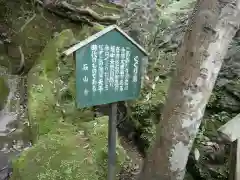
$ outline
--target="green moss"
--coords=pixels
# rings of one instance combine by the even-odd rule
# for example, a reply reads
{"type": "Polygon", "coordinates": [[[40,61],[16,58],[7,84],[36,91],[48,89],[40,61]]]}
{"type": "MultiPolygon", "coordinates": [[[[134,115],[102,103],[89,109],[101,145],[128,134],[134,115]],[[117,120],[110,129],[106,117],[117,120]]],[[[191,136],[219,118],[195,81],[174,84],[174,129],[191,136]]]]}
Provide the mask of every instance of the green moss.
{"type": "Polygon", "coordinates": [[[9,92],[9,88],[7,86],[6,82],[3,77],[0,77],[0,109],[2,109],[7,99],[9,92]]]}
{"type": "Polygon", "coordinates": [[[137,142],[139,145],[139,149],[144,153],[146,153],[148,148],[149,148],[150,144],[154,139],[155,137],[156,129],[155,125],[159,122],[160,118],[160,107],[164,104],[166,96],[166,93],[169,86],[170,80],[170,78],[166,79],[161,79],[157,82],[152,83],[151,86],[155,83],[155,88],[148,88],[146,87],[142,90],[141,97],[137,100],[130,103],[129,102],[128,111],[128,115],[130,118],[131,124],[133,127],[133,131],[135,131],[137,142]]]}
{"type": "MultiPolygon", "coordinates": [[[[95,157],[100,161],[97,161],[98,170],[97,174],[98,172],[99,177],[103,177],[99,179],[101,180],[105,180],[107,175],[107,169],[106,171],[107,164],[107,160],[108,154],[107,149],[108,135],[107,137],[108,131],[108,117],[104,116],[106,117],[102,117],[98,118],[94,121],[83,123],[82,126],[90,141],[95,143],[91,143],[91,147],[96,150],[95,157]]],[[[118,140],[117,141],[117,162],[118,166],[117,167],[118,171],[119,171],[122,164],[125,160],[125,153],[118,140]]]]}
{"type": "Polygon", "coordinates": [[[226,112],[222,111],[222,112],[212,115],[211,116],[204,119],[203,124],[204,128],[204,132],[205,136],[211,137],[215,137],[218,136],[217,129],[218,129],[223,125],[226,123],[232,118],[233,114],[230,114],[226,112]]]}
{"type": "MultiPolygon", "coordinates": [[[[14,161],[14,168],[15,170],[12,177],[12,180],[57,180],[61,179],[66,180],[77,180],[81,179],[92,180],[106,180],[107,164],[107,131],[108,117],[102,117],[102,118],[83,124],[90,130],[86,133],[76,133],[74,126],[63,124],[59,124],[59,127],[53,132],[41,137],[37,143],[30,149],[24,152],[20,158],[14,161]]],[[[125,159],[125,151],[118,145],[117,152],[117,172],[125,159]]]]}
{"type": "Polygon", "coordinates": [[[56,96],[54,93],[54,89],[52,84],[49,80],[44,73],[39,73],[42,71],[37,71],[37,69],[41,66],[37,66],[33,69],[32,70],[33,72],[29,74],[28,89],[28,109],[29,119],[30,123],[34,126],[37,126],[38,131],[36,135],[40,135],[48,133],[53,127],[56,123],[60,116],[61,117],[60,113],[56,111],[55,107],[56,101],[56,96]]]}
{"type": "MultiPolygon", "coordinates": [[[[160,105],[164,103],[165,101],[167,90],[169,86],[170,81],[170,77],[169,79],[161,80],[158,82],[151,83],[156,85],[154,89],[148,88],[145,87],[142,91],[141,96],[139,99],[132,103],[131,104],[132,112],[136,113],[136,117],[137,119],[146,118],[150,116],[150,115],[154,115],[154,112],[158,114],[159,114],[157,109],[158,109],[160,105]]],[[[156,118],[153,119],[156,120],[156,118]]]]}
{"type": "Polygon", "coordinates": [[[215,87],[210,97],[209,101],[207,105],[208,108],[218,110],[216,109],[220,108],[221,105],[219,104],[219,100],[223,95],[224,97],[224,90],[221,88],[215,87]]]}
{"type": "Polygon", "coordinates": [[[65,121],[73,124],[79,127],[80,127],[82,122],[88,122],[94,120],[94,115],[92,110],[87,108],[81,109],[74,108],[75,106],[75,101],[67,102],[63,103],[65,104],[61,104],[61,107],[60,107],[63,112],[64,118],[65,121]]]}
{"type": "MultiPolygon", "coordinates": [[[[11,40],[13,44],[21,45],[24,55],[26,63],[27,69],[30,69],[34,64],[36,59],[38,58],[39,54],[48,43],[50,38],[55,34],[65,29],[70,28],[76,36],[78,40],[85,39],[85,37],[79,38],[79,33],[82,29],[82,24],[72,22],[68,20],[59,17],[47,11],[43,11],[35,6],[31,1],[13,1],[15,2],[8,1],[4,1],[4,6],[1,13],[5,11],[4,16],[5,23],[12,29],[5,28],[5,24],[3,29],[10,32],[6,32],[11,36],[11,40]],[[17,9],[15,7],[21,7],[17,9]]],[[[0,60],[0,64],[9,67],[9,63],[6,58],[8,57],[5,53],[4,56],[5,60],[0,60]]],[[[10,60],[15,64],[19,64],[18,59],[14,61],[10,57],[10,60]]],[[[84,25],[83,27],[87,27],[88,31],[84,33],[93,31],[89,29],[95,29],[84,25]]],[[[109,12],[112,16],[113,11],[109,12]]],[[[49,51],[52,49],[50,47],[49,51]]]]}
{"type": "Polygon", "coordinates": [[[215,92],[211,94],[209,101],[207,105],[208,108],[213,108],[216,104],[217,100],[217,96],[219,95],[215,94],[218,92],[215,92]]]}
{"type": "MultiPolygon", "coordinates": [[[[210,152],[206,151],[206,149],[211,147],[211,142],[215,142],[216,139],[219,139],[218,129],[233,117],[233,115],[223,111],[222,112],[212,115],[206,115],[204,118],[194,143],[192,150],[192,152],[195,148],[198,149],[201,155],[198,161],[194,162],[194,166],[190,165],[187,169],[195,169],[190,173],[194,173],[191,175],[195,176],[196,173],[198,177],[199,175],[203,179],[211,180],[216,179],[227,179],[228,173],[228,160],[229,154],[226,152],[221,152],[221,149],[220,149],[215,152],[211,152],[211,156],[210,152]],[[215,166],[215,163],[218,163],[218,166],[215,166]],[[209,160],[209,155],[210,155],[210,159],[209,160]],[[219,161],[217,160],[222,159],[219,161]]],[[[221,144],[219,144],[221,148],[221,144]]]]}
{"type": "Polygon", "coordinates": [[[63,48],[71,45],[75,40],[74,36],[71,30],[67,29],[67,30],[62,31],[59,35],[52,39],[46,46],[40,55],[40,57],[39,59],[42,64],[43,62],[43,67],[46,73],[50,71],[50,72],[52,71],[56,72],[57,70],[58,61],[60,56],[61,50],[63,50],[63,48]]]}
{"type": "MultiPolygon", "coordinates": [[[[23,48],[26,59],[34,59],[35,64],[28,74],[28,115],[34,140],[34,145],[31,149],[24,151],[20,158],[14,160],[14,167],[13,180],[27,180],[62,179],[66,180],[83,179],[102,180],[106,179],[107,165],[107,126],[108,120],[106,117],[93,121],[93,112],[89,109],[76,109],[75,104],[76,95],[75,88],[75,63],[72,57],[60,58],[60,53],[66,48],[76,41],[71,30],[65,30],[60,33],[56,34],[54,38],[49,39],[55,30],[50,22],[41,23],[44,19],[40,14],[36,14],[36,17],[20,32],[20,36],[13,38],[17,41],[24,41],[23,48]],[[36,52],[42,51],[35,62],[36,52]],[[82,129],[86,129],[86,133],[83,133],[82,129]]],[[[83,40],[97,31],[102,30],[103,26],[97,25],[93,27],[86,26],[73,30],[78,40],[83,40]]],[[[117,150],[117,170],[119,170],[121,165],[125,159],[125,153],[119,144],[117,150]]],[[[58,30],[68,26],[68,23],[63,22],[58,30]]],[[[14,27],[20,28],[21,23],[14,24],[14,27]]]]}
{"type": "Polygon", "coordinates": [[[41,13],[31,1],[13,1],[15,2],[6,1],[6,7],[8,7],[9,11],[5,16],[5,18],[9,24],[15,32],[13,37],[11,38],[14,43],[21,45],[25,56],[26,64],[28,69],[30,69],[39,55],[39,52],[41,52],[55,32],[60,32],[65,29],[70,28],[72,29],[74,33],[78,33],[81,28],[78,24],[73,23],[65,19],[60,18],[51,13],[47,11],[43,11],[43,13],[41,13]],[[15,7],[21,7],[17,9],[15,7]],[[26,24],[27,20],[29,22],[26,24]],[[14,11],[11,10],[14,9],[14,11]]]}
{"type": "MultiPolygon", "coordinates": [[[[4,46],[0,46],[0,52],[1,50],[0,57],[0,66],[1,66],[8,68],[8,71],[12,71],[13,68],[11,64],[12,64],[12,60],[6,53],[5,55],[3,48],[4,50],[4,46]]],[[[2,70],[1,67],[0,68],[0,70],[2,70]]]]}
{"type": "Polygon", "coordinates": [[[74,74],[74,63],[72,57],[65,59],[60,59],[60,51],[62,51],[64,47],[68,46],[75,40],[73,34],[70,30],[64,30],[51,40],[40,55],[37,61],[38,63],[31,70],[28,75],[28,108],[29,118],[30,122],[35,130],[37,129],[36,136],[40,136],[49,132],[56,126],[61,118],[69,122],[75,123],[79,121],[84,121],[84,116],[86,116],[87,121],[92,120],[93,114],[92,112],[86,111],[86,115],[84,110],[77,110],[75,107],[75,95],[73,91],[75,87],[74,74]],[[73,81],[69,81],[70,78],[73,81]]]}

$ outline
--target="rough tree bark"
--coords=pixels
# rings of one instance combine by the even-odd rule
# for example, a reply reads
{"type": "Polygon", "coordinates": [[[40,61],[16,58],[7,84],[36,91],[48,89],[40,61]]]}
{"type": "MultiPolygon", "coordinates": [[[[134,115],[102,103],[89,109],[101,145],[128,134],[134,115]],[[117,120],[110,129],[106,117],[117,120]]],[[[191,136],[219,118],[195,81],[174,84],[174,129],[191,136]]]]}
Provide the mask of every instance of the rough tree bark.
{"type": "Polygon", "coordinates": [[[192,145],[199,128],[205,109],[213,88],[229,45],[238,28],[240,20],[240,0],[198,0],[190,20],[182,45],[176,58],[178,63],[177,68],[168,92],[168,96],[157,131],[157,135],[155,143],[153,144],[139,177],[139,180],[183,180],[185,173],[185,168],[192,145]]]}

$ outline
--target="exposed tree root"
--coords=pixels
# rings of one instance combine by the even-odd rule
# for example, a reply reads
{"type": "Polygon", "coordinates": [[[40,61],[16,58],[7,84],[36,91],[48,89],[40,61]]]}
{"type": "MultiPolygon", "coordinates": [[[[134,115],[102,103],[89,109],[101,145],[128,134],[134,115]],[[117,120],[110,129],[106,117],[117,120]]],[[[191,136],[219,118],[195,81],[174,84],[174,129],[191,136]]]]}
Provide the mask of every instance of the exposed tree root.
{"type": "MultiPolygon", "coordinates": [[[[94,24],[99,23],[105,25],[114,24],[120,18],[118,15],[110,16],[103,16],[99,14],[90,8],[89,7],[83,8],[78,7],[68,3],[66,1],[62,1],[54,4],[51,4],[45,7],[46,9],[55,14],[62,17],[67,18],[75,22],[80,22],[87,23],[91,25],[96,25],[94,24]]],[[[44,3],[40,0],[36,0],[37,3],[43,6],[44,6],[44,3]]]]}

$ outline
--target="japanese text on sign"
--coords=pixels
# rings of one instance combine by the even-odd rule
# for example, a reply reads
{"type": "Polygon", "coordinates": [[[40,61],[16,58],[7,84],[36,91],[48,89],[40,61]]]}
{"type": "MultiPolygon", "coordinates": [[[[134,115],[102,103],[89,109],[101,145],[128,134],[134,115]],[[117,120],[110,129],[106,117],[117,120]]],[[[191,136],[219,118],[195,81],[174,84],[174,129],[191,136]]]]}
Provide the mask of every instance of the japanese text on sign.
{"type": "Polygon", "coordinates": [[[98,105],[107,104],[115,102],[131,100],[135,99],[140,95],[144,64],[144,58],[147,57],[147,52],[130,37],[121,30],[114,26],[106,29],[73,46],[73,47],[66,51],[69,55],[70,52],[75,52],[76,68],[76,101],[78,107],[88,107],[98,105]]]}
{"type": "MultiPolygon", "coordinates": [[[[123,47],[111,45],[100,45],[92,44],[90,49],[91,49],[92,80],[91,85],[92,83],[92,90],[93,94],[97,92],[101,94],[102,92],[110,90],[114,90],[116,92],[123,92],[128,90],[129,84],[129,68],[130,62],[131,52],[129,47],[123,47]]],[[[132,83],[136,83],[138,80],[138,70],[139,56],[133,57],[134,61],[132,65],[133,73],[132,83]]],[[[87,71],[90,69],[87,64],[83,64],[83,71],[87,71]]],[[[88,78],[84,76],[83,80],[84,84],[88,82],[88,78]]],[[[84,95],[87,96],[89,90],[85,90],[84,95]]]]}

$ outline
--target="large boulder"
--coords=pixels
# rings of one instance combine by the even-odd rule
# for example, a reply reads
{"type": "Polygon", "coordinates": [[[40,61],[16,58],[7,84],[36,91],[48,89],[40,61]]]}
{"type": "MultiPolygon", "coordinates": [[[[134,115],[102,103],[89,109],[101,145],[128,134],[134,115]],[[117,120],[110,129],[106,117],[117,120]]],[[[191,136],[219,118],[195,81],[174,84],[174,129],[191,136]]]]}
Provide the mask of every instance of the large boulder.
{"type": "MultiPolygon", "coordinates": [[[[8,69],[0,66],[0,134],[1,136],[5,136],[8,131],[11,131],[11,129],[16,128],[17,120],[19,120],[22,116],[23,118],[23,108],[21,107],[21,103],[23,99],[24,99],[22,94],[19,92],[21,92],[22,78],[18,76],[9,74],[8,69]]],[[[6,142],[1,142],[0,144],[4,143],[6,142]]]]}
{"type": "Polygon", "coordinates": [[[63,59],[60,58],[60,54],[64,47],[68,47],[75,39],[71,30],[64,30],[57,36],[51,40],[40,55],[37,61],[38,62],[30,71],[28,75],[28,105],[29,119],[32,126],[36,127],[38,131],[37,134],[39,136],[47,133],[52,130],[59,120],[61,118],[72,123],[78,123],[81,121],[86,121],[93,120],[93,114],[91,110],[85,109],[75,109],[75,84],[74,61],[72,57],[63,59]]]}
{"type": "MultiPolygon", "coordinates": [[[[92,110],[87,108],[81,109],[77,109],[75,105],[75,69],[73,57],[62,58],[61,53],[63,49],[70,46],[75,40],[74,36],[71,30],[64,30],[53,38],[49,42],[40,55],[35,66],[30,71],[28,75],[28,115],[32,131],[34,146],[22,154],[22,156],[14,161],[14,165],[13,180],[28,180],[37,179],[46,180],[69,179],[73,180],[82,179],[101,180],[106,179],[107,165],[107,143],[108,121],[107,117],[94,118],[94,114],[92,110]]],[[[126,156],[121,146],[117,145],[117,171],[125,160],[126,156]]],[[[89,30],[81,33],[85,36],[89,30]]]]}
{"type": "MultiPolygon", "coordinates": [[[[39,140],[32,148],[25,151],[19,159],[15,160],[14,165],[14,172],[11,180],[52,180],[57,180],[61,179],[68,180],[103,180],[107,179],[107,141],[108,117],[102,117],[95,120],[84,124],[86,131],[82,131],[76,132],[76,127],[64,123],[58,124],[58,128],[53,132],[43,136],[39,140]]],[[[121,146],[117,145],[117,161],[116,170],[119,171],[122,166],[125,159],[125,153],[121,146]]]]}
{"type": "Polygon", "coordinates": [[[0,110],[2,110],[4,106],[4,104],[5,104],[9,93],[9,89],[7,85],[6,80],[2,77],[0,77],[0,110]]]}
{"type": "Polygon", "coordinates": [[[6,78],[7,69],[4,67],[0,66],[0,110],[2,110],[4,105],[5,104],[9,93],[9,89],[6,78]]]}
{"type": "Polygon", "coordinates": [[[233,112],[240,112],[240,63],[239,58],[240,54],[239,50],[238,39],[235,39],[230,48],[226,57],[222,68],[220,72],[219,77],[217,81],[214,93],[211,98],[214,99],[211,103],[211,104],[215,109],[218,108],[218,109],[233,112]]]}
{"type": "MultiPolygon", "coordinates": [[[[239,39],[235,37],[231,45],[225,58],[224,57],[224,62],[220,72],[217,80],[212,94],[209,102],[207,106],[210,111],[210,109],[216,112],[227,111],[231,113],[240,112],[240,67],[239,57],[240,53],[239,48],[239,39]]],[[[186,26],[186,18],[182,20],[182,21],[178,22],[168,29],[167,29],[165,33],[167,38],[162,41],[165,41],[161,43],[160,50],[164,52],[167,56],[175,55],[177,49],[180,45],[183,38],[184,33],[186,26]]],[[[176,62],[170,65],[174,70],[175,66],[174,65],[176,62]]]]}

